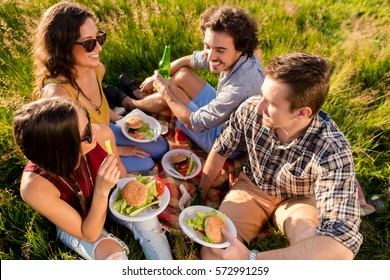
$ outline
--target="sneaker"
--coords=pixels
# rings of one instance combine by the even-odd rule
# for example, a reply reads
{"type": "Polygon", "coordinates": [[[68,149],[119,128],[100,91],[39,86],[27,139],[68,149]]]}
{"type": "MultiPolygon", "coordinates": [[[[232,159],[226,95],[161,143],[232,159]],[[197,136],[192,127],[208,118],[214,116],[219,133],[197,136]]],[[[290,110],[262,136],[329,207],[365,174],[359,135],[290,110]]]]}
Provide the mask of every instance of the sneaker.
{"type": "Polygon", "coordinates": [[[126,93],[130,98],[134,99],[138,99],[134,94],[134,92],[132,91],[139,89],[134,80],[132,80],[127,76],[125,74],[121,74],[119,77],[119,81],[124,88],[126,93]]]}

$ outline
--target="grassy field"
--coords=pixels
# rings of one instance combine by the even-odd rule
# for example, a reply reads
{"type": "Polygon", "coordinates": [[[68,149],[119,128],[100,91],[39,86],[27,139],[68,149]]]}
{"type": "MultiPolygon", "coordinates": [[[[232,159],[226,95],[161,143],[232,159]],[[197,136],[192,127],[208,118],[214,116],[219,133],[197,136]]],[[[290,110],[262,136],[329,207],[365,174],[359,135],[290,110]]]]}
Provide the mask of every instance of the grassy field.
{"type": "MultiPolygon", "coordinates": [[[[98,27],[108,32],[108,40],[101,55],[101,60],[107,67],[105,82],[117,85],[117,76],[123,72],[141,81],[156,69],[165,44],[171,44],[171,58],[175,59],[202,47],[198,26],[199,15],[205,8],[215,4],[227,4],[248,10],[256,19],[260,28],[260,41],[258,54],[264,66],[275,55],[297,51],[304,51],[328,57],[332,64],[332,81],[330,93],[324,109],[333,117],[352,145],[357,175],[367,199],[374,194],[383,193],[390,188],[390,33],[389,25],[390,7],[388,0],[347,0],[343,1],[317,0],[259,0],[255,1],[177,0],[160,0],[156,1],[138,0],[85,0],[80,2],[92,9],[99,18],[98,27]]],[[[80,258],[56,240],[54,228],[49,222],[21,201],[18,189],[22,169],[26,161],[16,149],[12,137],[12,117],[15,109],[32,99],[31,93],[33,88],[32,59],[30,53],[33,32],[42,13],[56,1],[20,0],[0,0],[0,205],[0,259],[76,259],[80,258]]],[[[390,212],[383,214],[375,213],[362,218],[361,230],[365,240],[355,259],[368,260],[390,260],[390,212]]],[[[197,259],[199,247],[186,239],[179,232],[170,232],[169,237],[175,259],[197,259]]],[[[277,248],[286,245],[285,238],[276,231],[262,242],[254,242],[249,246],[263,250],[277,248]]],[[[132,251],[130,259],[138,259],[143,257],[140,247],[123,228],[114,225],[111,230],[129,244],[132,251]]],[[[203,77],[215,85],[218,77],[201,73],[203,77]]]]}

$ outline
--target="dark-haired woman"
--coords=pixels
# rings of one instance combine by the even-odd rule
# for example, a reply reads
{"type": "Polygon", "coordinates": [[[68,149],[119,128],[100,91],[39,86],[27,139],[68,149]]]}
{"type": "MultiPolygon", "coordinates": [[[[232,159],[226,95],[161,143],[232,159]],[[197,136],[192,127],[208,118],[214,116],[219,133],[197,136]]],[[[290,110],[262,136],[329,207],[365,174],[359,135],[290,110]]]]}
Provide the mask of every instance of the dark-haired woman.
{"type": "MultiPolygon", "coordinates": [[[[46,98],[24,105],[14,113],[14,137],[17,145],[29,161],[24,170],[21,181],[20,189],[22,198],[25,202],[56,225],[59,238],[63,243],[86,259],[127,259],[128,248],[122,241],[107,232],[103,227],[106,220],[109,193],[120,177],[126,176],[126,171],[120,166],[113,134],[109,127],[90,123],[88,111],[79,106],[75,101],[63,98],[46,98]],[[113,153],[108,156],[104,144],[106,140],[111,140],[113,153]]],[[[172,259],[171,253],[165,234],[156,232],[154,226],[159,223],[157,219],[134,225],[128,222],[124,224],[131,229],[143,248],[146,258],[153,259],[172,259]]]]}
{"type": "Polygon", "coordinates": [[[107,34],[96,27],[93,13],[79,4],[68,2],[59,2],[48,9],[44,14],[41,19],[36,32],[33,51],[35,74],[35,94],[44,97],[52,97],[56,96],[74,99],[81,103],[88,110],[93,123],[108,125],[113,131],[121,160],[128,172],[139,172],[151,170],[155,165],[154,160],[159,161],[168,149],[168,144],[161,136],[155,142],[145,143],[140,143],[129,140],[114,123],[120,118],[109,106],[102,89],[102,82],[105,72],[105,68],[98,58],[106,39],[107,34]]]}

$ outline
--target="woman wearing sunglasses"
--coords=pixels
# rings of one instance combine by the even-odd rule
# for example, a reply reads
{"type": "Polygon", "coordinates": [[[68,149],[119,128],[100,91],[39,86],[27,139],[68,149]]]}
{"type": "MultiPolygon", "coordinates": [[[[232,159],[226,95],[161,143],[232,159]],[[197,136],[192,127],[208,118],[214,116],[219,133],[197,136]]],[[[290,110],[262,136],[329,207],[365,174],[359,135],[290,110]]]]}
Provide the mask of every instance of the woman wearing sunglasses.
{"type": "Polygon", "coordinates": [[[36,101],[25,105],[15,112],[14,121],[14,134],[15,140],[21,151],[29,160],[22,175],[20,191],[24,201],[56,225],[58,234],[61,241],[86,259],[127,259],[128,248],[122,241],[108,233],[103,229],[109,192],[116,183],[121,174],[117,164],[117,159],[114,154],[108,155],[102,147],[105,139],[98,136],[110,135],[109,128],[91,125],[86,114],[69,99],[51,98],[36,101]]]}
{"type": "MultiPolygon", "coordinates": [[[[118,159],[114,153],[107,155],[104,143],[107,139],[114,140],[113,132],[105,125],[91,124],[87,110],[81,107],[73,100],[62,98],[45,98],[25,105],[16,111],[14,117],[14,134],[15,142],[29,161],[24,170],[21,181],[20,189],[23,200],[29,205],[56,225],[59,238],[63,243],[86,259],[127,259],[128,248],[122,241],[107,232],[104,228],[110,191],[115,185],[119,178],[123,176],[118,166],[118,159]]],[[[146,258],[153,259],[172,259],[168,243],[164,233],[160,234],[148,229],[150,222],[140,223],[135,226],[128,224],[144,250],[146,258]]],[[[116,152],[116,145],[112,144],[113,152],[116,152]]]]}
{"type": "Polygon", "coordinates": [[[121,129],[113,124],[120,118],[109,106],[102,89],[102,82],[106,69],[99,59],[99,54],[106,39],[106,33],[96,28],[93,13],[78,4],[67,2],[60,2],[49,8],[44,14],[37,28],[33,51],[35,74],[35,88],[34,93],[43,97],[52,97],[57,96],[75,99],[88,109],[92,122],[107,125],[113,130],[121,160],[128,172],[139,172],[151,170],[155,165],[154,160],[160,160],[168,149],[168,144],[161,136],[156,141],[148,143],[140,143],[129,140],[122,134],[121,129]]]}

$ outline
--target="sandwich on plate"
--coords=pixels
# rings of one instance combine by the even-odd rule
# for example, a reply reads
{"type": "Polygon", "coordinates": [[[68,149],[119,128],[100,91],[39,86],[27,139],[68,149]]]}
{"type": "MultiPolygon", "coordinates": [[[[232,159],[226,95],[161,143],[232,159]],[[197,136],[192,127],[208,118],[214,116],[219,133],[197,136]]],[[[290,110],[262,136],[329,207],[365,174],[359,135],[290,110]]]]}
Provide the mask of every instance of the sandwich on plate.
{"type": "Polygon", "coordinates": [[[121,189],[119,189],[113,203],[113,208],[121,214],[126,215],[132,217],[136,216],[144,210],[150,207],[158,207],[157,205],[159,201],[158,197],[162,195],[164,192],[165,185],[161,178],[157,177],[152,177],[137,175],[136,180],[130,181],[121,189]]]}
{"type": "Polygon", "coordinates": [[[215,210],[205,213],[201,212],[197,212],[195,217],[191,219],[186,219],[186,223],[196,231],[202,235],[203,241],[210,243],[222,243],[226,241],[225,237],[222,233],[222,229],[227,229],[226,221],[224,215],[219,213],[215,210]]]}
{"type": "Polygon", "coordinates": [[[197,168],[197,163],[193,158],[193,157],[189,155],[189,156],[183,154],[177,153],[176,152],[169,160],[175,170],[179,173],[184,176],[189,176],[194,173],[197,168]]]}
{"type": "Polygon", "coordinates": [[[125,127],[128,134],[132,137],[136,139],[145,140],[152,140],[154,136],[154,132],[150,125],[141,118],[137,116],[133,116],[126,119],[125,123],[125,127]]]}

